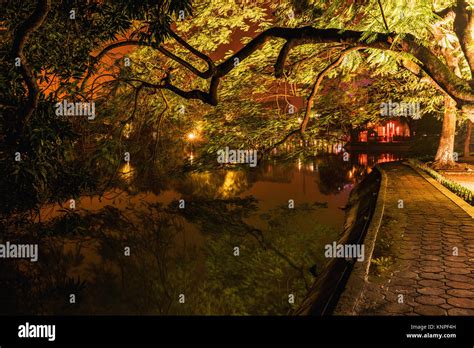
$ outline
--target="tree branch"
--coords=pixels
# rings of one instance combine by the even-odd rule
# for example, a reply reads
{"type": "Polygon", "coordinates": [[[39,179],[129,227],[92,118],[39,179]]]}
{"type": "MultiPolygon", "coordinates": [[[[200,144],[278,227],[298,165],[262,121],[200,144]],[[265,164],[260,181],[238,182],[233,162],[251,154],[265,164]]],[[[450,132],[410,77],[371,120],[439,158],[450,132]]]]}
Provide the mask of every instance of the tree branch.
{"type": "Polygon", "coordinates": [[[355,51],[360,50],[366,48],[366,46],[357,46],[348,48],[341,52],[338,58],[323,69],[318,75],[315,84],[314,84],[310,95],[308,98],[307,104],[304,117],[301,125],[300,130],[301,134],[304,134],[306,127],[308,123],[311,112],[314,102],[314,98],[318,91],[321,83],[324,78],[330,71],[339,66],[347,55],[355,51]]]}
{"type": "Polygon", "coordinates": [[[275,143],[271,146],[266,149],[263,149],[262,153],[267,154],[271,152],[271,151],[280,145],[284,143],[295,134],[299,134],[301,137],[301,132],[300,128],[296,128],[287,133],[283,138],[275,143]]]}
{"type": "MultiPolygon", "coordinates": [[[[241,62],[263,46],[266,42],[273,38],[278,38],[286,40],[279,54],[275,67],[275,73],[277,77],[282,76],[285,62],[291,49],[301,44],[314,44],[337,43],[346,45],[409,53],[421,63],[420,67],[426,74],[438,84],[440,88],[453,98],[461,105],[474,103],[474,87],[467,81],[459,77],[431,51],[418,43],[416,37],[410,34],[400,36],[395,33],[373,33],[369,41],[363,39],[366,33],[359,31],[332,29],[320,29],[309,27],[291,28],[276,27],[268,29],[258,35],[237,52],[212,69],[211,80],[208,92],[198,90],[184,91],[171,84],[169,77],[165,83],[155,88],[165,88],[177,94],[186,99],[197,99],[211,105],[217,105],[218,101],[217,89],[221,78],[230,72],[235,66],[235,61],[241,62]]],[[[196,50],[177,35],[171,34],[177,41],[199,57],[206,60],[211,68],[214,64],[207,56],[196,50]]]]}
{"type": "Polygon", "coordinates": [[[380,0],[377,0],[381,13],[384,25],[388,33],[389,31],[390,33],[390,30],[387,23],[384,12],[383,7],[380,0]]]}
{"type": "Polygon", "coordinates": [[[138,45],[138,40],[126,40],[124,41],[116,42],[109,45],[102,49],[95,57],[91,57],[91,60],[86,74],[81,83],[80,90],[84,89],[86,84],[92,75],[92,74],[96,72],[96,66],[105,55],[112,50],[116,48],[132,45],[138,45]]]}
{"type": "Polygon", "coordinates": [[[347,30],[342,32],[338,29],[319,29],[311,27],[289,28],[276,27],[266,30],[258,35],[239,51],[217,66],[212,79],[209,93],[202,92],[198,93],[185,92],[187,96],[197,97],[205,102],[211,101],[211,105],[217,105],[217,92],[215,88],[220,78],[224,76],[234,68],[234,63],[236,58],[241,62],[265,44],[270,38],[280,38],[293,43],[282,46],[283,53],[279,54],[278,64],[274,70],[281,76],[285,59],[288,55],[290,49],[298,45],[312,43],[338,43],[350,45],[364,46],[371,48],[409,53],[423,63],[422,68],[443,90],[460,103],[474,103],[474,91],[468,82],[457,76],[433,53],[427,48],[417,43],[413,35],[407,34],[402,38],[398,38],[395,45],[396,33],[374,33],[374,38],[368,43],[363,40],[364,32],[347,30]]]}
{"type": "Polygon", "coordinates": [[[213,100],[214,96],[212,95],[217,93],[218,79],[211,79],[211,85],[210,92],[208,93],[198,90],[185,91],[173,85],[170,81],[170,77],[166,76],[160,84],[151,83],[140,79],[117,79],[118,81],[129,82],[138,82],[144,87],[158,90],[163,89],[169,90],[185,99],[195,99],[203,101],[205,103],[212,105],[216,105],[213,100]]]}
{"type": "Polygon", "coordinates": [[[402,65],[403,67],[421,80],[425,80],[429,83],[435,88],[442,93],[449,96],[431,77],[424,73],[424,72],[420,66],[416,63],[412,61],[408,60],[403,60],[402,65]]]}
{"type": "MultiPolygon", "coordinates": [[[[81,83],[80,89],[83,90],[86,84],[92,75],[96,70],[96,66],[105,55],[112,50],[120,47],[138,45],[142,44],[139,40],[123,40],[125,41],[116,42],[109,45],[102,49],[102,51],[94,57],[91,58],[91,62],[85,77],[81,83]]],[[[152,47],[156,49],[169,58],[175,61],[183,66],[189,70],[194,74],[202,78],[206,79],[211,76],[211,70],[209,70],[202,72],[189,63],[183,59],[177,56],[165,48],[161,45],[151,45],[143,44],[147,46],[152,47]]]]}
{"type": "Polygon", "coordinates": [[[450,15],[454,14],[454,7],[449,7],[439,11],[433,11],[436,15],[444,19],[448,17],[450,15]]]}
{"type": "Polygon", "coordinates": [[[177,56],[163,47],[158,45],[157,50],[158,50],[163,54],[173,60],[177,62],[185,67],[193,73],[198,76],[205,79],[209,78],[211,75],[211,71],[209,70],[202,72],[196,68],[194,66],[183,59],[177,56]]]}
{"type": "Polygon", "coordinates": [[[284,65],[290,51],[293,47],[296,41],[292,40],[288,40],[283,46],[279,53],[277,60],[274,67],[275,71],[275,73],[274,71],[275,77],[279,78],[283,76],[284,74],[284,65]]]}
{"type": "Polygon", "coordinates": [[[19,57],[20,61],[19,70],[27,86],[28,92],[28,100],[23,115],[22,122],[25,126],[37,106],[39,93],[39,88],[32,70],[28,62],[24,53],[24,49],[27,41],[31,34],[41,26],[49,13],[51,6],[51,0],[39,0],[33,13],[22,23],[16,29],[13,40],[12,51],[13,60],[19,57]]]}
{"type": "Polygon", "coordinates": [[[208,56],[196,49],[188,43],[182,38],[173,31],[171,29],[170,34],[175,40],[192,53],[203,60],[208,64],[208,69],[206,73],[203,74],[209,75],[206,78],[211,76],[212,75],[215,68],[215,65],[212,59],[208,56]]]}
{"type": "Polygon", "coordinates": [[[470,9],[469,4],[466,0],[457,0],[457,4],[455,9],[454,30],[459,40],[460,45],[466,59],[470,68],[471,76],[474,77],[474,18],[472,13],[472,9],[470,9]]]}

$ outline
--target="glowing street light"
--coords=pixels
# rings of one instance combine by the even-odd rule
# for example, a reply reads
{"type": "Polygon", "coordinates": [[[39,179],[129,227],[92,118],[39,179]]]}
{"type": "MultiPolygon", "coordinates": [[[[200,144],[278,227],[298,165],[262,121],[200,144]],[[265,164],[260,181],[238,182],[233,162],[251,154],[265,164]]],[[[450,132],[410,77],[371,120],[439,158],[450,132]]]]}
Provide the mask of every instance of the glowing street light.
{"type": "Polygon", "coordinates": [[[188,140],[192,141],[196,139],[196,134],[192,132],[188,133],[187,136],[188,140]]]}

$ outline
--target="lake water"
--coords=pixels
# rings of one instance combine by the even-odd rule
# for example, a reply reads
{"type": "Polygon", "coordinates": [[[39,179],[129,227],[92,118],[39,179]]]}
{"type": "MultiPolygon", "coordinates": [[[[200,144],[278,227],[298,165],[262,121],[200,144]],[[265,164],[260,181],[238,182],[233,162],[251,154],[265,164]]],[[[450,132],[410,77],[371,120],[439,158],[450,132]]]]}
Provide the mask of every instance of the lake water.
{"type": "Polygon", "coordinates": [[[269,160],[254,168],[244,167],[180,172],[169,176],[149,176],[127,163],[120,170],[120,186],[100,196],[83,197],[75,201],[75,209],[68,209],[70,202],[64,202],[63,208],[57,205],[43,207],[35,223],[28,226],[39,236],[40,261],[36,263],[22,262],[20,267],[13,263],[1,272],[11,292],[6,291],[3,298],[15,297],[3,311],[42,314],[139,314],[162,315],[283,315],[300,304],[312,282],[325,264],[324,246],[338,240],[344,221],[344,207],[355,184],[360,181],[375,163],[399,159],[394,155],[353,155],[349,161],[344,161],[340,153],[321,153],[309,160],[298,159],[289,161],[269,160]]]}

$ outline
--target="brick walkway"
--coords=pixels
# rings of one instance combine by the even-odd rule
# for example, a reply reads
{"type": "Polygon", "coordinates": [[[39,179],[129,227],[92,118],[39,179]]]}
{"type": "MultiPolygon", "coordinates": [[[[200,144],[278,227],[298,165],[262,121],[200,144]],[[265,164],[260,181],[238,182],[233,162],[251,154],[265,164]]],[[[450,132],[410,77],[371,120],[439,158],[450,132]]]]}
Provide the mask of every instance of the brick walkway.
{"type": "Polygon", "coordinates": [[[382,262],[382,267],[371,265],[368,283],[363,292],[362,300],[357,309],[358,314],[365,315],[474,315],[474,221],[469,215],[408,166],[398,163],[390,163],[382,166],[386,172],[388,177],[385,208],[382,224],[377,236],[374,253],[374,258],[386,257],[388,261],[382,262]],[[403,208],[399,208],[399,200],[403,200],[403,208]]]}

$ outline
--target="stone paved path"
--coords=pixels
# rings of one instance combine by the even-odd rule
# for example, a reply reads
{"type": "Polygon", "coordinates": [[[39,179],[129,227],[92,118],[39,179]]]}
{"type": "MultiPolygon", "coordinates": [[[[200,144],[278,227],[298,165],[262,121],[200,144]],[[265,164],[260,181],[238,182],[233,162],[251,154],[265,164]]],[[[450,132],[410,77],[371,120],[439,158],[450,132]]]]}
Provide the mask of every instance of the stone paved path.
{"type": "Polygon", "coordinates": [[[368,283],[363,292],[362,300],[357,309],[358,314],[367,315],[474,315],[474,220],[464,211],[412,169],[400,163],[389,163],[382,166],[386,172],[388,177],[385,208],[382,224],[378,234],[373,258],[385,257],[389,260],[381,263],[383,267],[371,265],[368,283]],[[403,200],[403,208],[399,208],[399,199],[403,200]]]}

